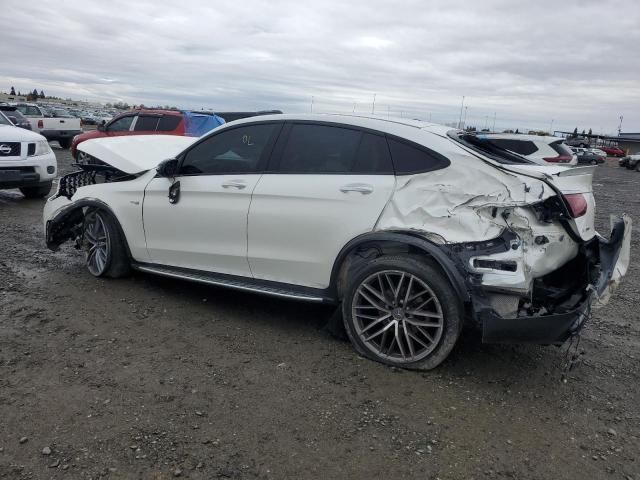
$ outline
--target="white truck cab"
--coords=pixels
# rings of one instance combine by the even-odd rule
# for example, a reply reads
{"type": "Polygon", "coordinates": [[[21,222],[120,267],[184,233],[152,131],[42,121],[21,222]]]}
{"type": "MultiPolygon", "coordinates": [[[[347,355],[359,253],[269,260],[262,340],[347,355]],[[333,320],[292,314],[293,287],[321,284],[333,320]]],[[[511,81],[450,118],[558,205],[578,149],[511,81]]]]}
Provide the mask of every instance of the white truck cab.
{"type": "Polygon", "coordinates": [[[69,148],[72,140],[75,135],[82,133],[80,119],[74,117],[62,109],[55,109],[51,112],[39,105],[23,103],[15,107],[28,119],[32,126],[32,130],[41,134],[49,141],[57,141],[64,150],[69,148]]]}
{"type": "Polygon", "coordinates": [[[47,195],[51,189],[52,182],[57,172],[57,163],[55,155],[51,149],[46,138],[40,134],[14,126],[4,114],[0,111],[0,189],[18,188],[27,198],[41,198],[47,195]]]}

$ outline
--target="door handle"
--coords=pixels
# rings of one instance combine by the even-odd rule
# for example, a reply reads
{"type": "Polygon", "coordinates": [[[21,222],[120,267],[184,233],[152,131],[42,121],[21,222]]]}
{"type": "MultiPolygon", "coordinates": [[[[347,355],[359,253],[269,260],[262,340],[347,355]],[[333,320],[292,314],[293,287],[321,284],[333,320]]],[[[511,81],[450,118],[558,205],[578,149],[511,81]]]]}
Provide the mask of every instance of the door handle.
{"type": "Polygon", "coordinates": [[[234,188],[239,190],[243,189],[247,187],[247,182],[242,180],[231,180],[224,182],[222,185],[223,188],[234,188]]]}
{"type": "Polygon", "coordinates": [[[374,189],[372,185],[363,183],[354,183],[350,184],[344,185],[339,190],[344,193],[353,192],[358,192],[364,195],[372,193],[374,189]]]}

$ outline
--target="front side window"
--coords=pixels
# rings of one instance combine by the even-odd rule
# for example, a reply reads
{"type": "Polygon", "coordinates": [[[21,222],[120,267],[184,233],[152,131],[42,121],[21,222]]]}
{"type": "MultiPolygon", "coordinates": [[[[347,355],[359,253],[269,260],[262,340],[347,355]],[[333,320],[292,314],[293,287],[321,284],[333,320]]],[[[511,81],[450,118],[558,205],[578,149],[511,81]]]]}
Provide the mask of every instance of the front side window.
{"type": "Polygon", "coordinates": [[[188,175],[201,174],[251,173],[258,171],[260,162],[267,153],[267,146],[271,144],[272,137],[280,128],[279,124],[272,123],[268,124],[251,125],[227,129],[207,138],[196,145],[184,155],[180,173],[188,175]]]}
{"type": "Polygon", "coordinates": [[[131,125],[134,118],[133,114],[128,116],[121,117],[108,124],[107,131],[114,132],[129,131],[131,125]]]}
{"type": "Polygon", "coordinates": [[[137,119],[136,123],[134,127],[134,131],[155,131],[160,117],[159,116],[143,115],[139,115],[137,119]]]}
{"type": "Polygon", "coordinates": [[[294,124],[291,129],[280,160],[279,171],[291,173],[350,173],[360,141],[362,133],[358,131],[339,127],[321,125],[299,124],[294,124]]]}

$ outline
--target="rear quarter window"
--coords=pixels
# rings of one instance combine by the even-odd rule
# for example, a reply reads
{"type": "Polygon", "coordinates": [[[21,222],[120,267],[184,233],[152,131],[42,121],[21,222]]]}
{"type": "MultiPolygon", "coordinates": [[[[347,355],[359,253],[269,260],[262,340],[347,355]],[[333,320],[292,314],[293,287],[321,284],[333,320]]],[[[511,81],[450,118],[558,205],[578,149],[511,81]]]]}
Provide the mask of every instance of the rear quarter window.
{"type": "Polygon", "coordinates": [[[182,117],[178,115],[163,115],[160,119],[157,127],[157,131],[166,132],[172,131],[178,128],[179,123],[180,124],[182,117]]]}
{"type": "Polygon", "coordinates": [[[421,146],[392,138],[388,138],[388,144],[396,175],[403,175],[421,173],[432,171],[448,167],[451,163],[447,158],[438,153],[421,146]]]}

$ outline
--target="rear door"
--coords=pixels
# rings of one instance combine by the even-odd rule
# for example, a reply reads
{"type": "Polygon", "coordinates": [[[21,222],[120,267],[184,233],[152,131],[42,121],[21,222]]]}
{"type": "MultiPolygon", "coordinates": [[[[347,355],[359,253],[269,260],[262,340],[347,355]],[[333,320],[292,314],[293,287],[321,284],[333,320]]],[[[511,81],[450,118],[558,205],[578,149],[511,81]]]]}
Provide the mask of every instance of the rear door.
{"type": "Polygon", "coordinates": [[[344,245],[358,235],[371,231],[393,190],[396,181],[385,136],[352,128],[314,122],[295,122],[286,125],[278,141],[268,170],[261,178],[254,191],[248,218],[248,252],[249,264],[255,278],[319,288],[328,287],[333,262],[344,245]]]}
{"type": "Polygon", "coordinates": [[[136,119],[133,125],[133,134],[138,135],[147,135],[156,134],[157,127],[159,122],[161,118],[161,115],[143,114],[139,114],[136,119]]]}

